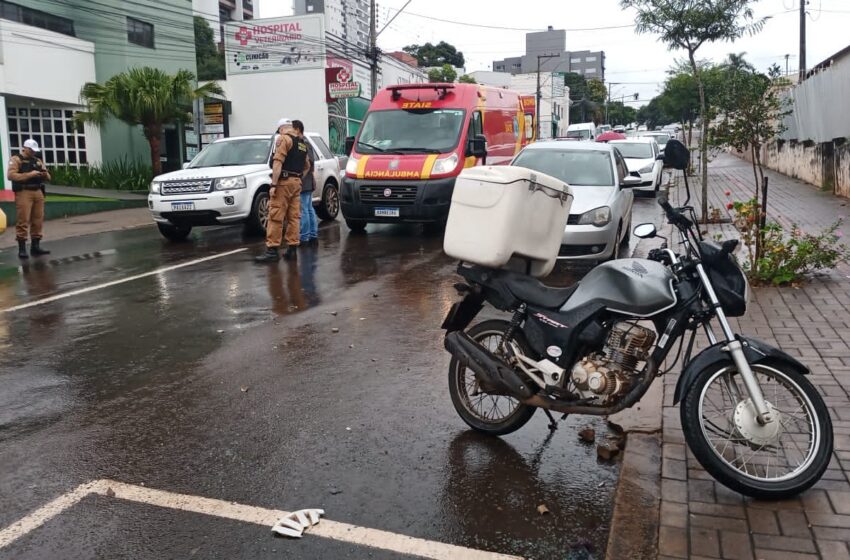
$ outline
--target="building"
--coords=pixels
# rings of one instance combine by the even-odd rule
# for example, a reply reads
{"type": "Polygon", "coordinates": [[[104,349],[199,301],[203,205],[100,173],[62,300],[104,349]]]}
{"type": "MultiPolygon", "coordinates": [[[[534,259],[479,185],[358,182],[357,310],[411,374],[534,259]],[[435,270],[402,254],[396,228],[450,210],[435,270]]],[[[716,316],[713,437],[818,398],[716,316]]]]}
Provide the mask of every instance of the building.
{"type": "MultiPolygon", "coordinates": [[[[183,69],[196,71],[191,3],[187,2],[170,2],[166,7],[158,0],[87,0],[83,2],[58,2],[54,0],[29,0],[25,3],[0,0],[0,28],[2,32],[2,69],[0,81],[0,101],[7,117],[1,127],[4,164],[27,137],[34,137],[44,148],[44,158],[48,163],[78,165],[129,158],[150,161],[150,148],[139,127],[131,127],[113,118],[100,128],[87,127],[81,131],[73,125],[74,114],[80,110],[79,93],[84,83],[95,81],[103,83],[115,75],[135,66],[153,66],[170,73],[183,69]]],[[[164,133],[161,156],[167,167],[179,166],[183,160],[184,145],[180,128],[172,125],[164,133]]]]}
{"type": "MultiPolygon", "coordinates": [[[[543,139],[565,136],[569,125],[569,88],[564,85],[564,77],[562,73],[550,72],[541,72],[539,79],[540,95],[540,102],[538,110],[538,138],[543,139]]],[[[538,73],[519,74],[513,75],[505,72],[477,71],[470,74],[480,84],[488,86],[512,90],[524,95],[536,96],[538,87],[538,73]]]]}
{"type": "Polygon", "coordinates": [[[224,45],[221,41],[224,25],[229,22],[251,20],[255,18],[254,0],[192,0],[192,9],[194,14],[202,16],[208,21],[215,36],[215,42],[224,45]]]}
{"type": "Polygon", "coordinates": [[[324,24],[329,43],[346,55],[350,56],[359,54],[361,56],[368,51],[369,43],[370,19],[370,0],[293,0],[293,13],[297,16],[321,14],[324,16],[324,24]]]}
{"type": "Polygon", "coordinates": [[[546,72],[577,73],[588,79],[598,79],[605,82],[605,51],[566,51],[566,30],[556,30],[550,25],[547,31],[526,33],[526,52],[523,56],[511,57],[493,62],[492,68],[493,72],[504,72],[512,74],[523,74],[535,72],[539,69],[546,72]],[[553,58],[537,58],[544,56],[548,57],[554,55],[553,58]]]}

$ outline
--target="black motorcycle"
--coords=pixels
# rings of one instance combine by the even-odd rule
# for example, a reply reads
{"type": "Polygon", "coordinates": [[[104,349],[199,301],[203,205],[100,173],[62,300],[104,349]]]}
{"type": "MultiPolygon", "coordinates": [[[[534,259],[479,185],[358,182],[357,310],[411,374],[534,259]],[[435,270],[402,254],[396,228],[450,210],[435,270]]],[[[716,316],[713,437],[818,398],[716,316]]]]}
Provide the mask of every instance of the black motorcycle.
{"type": "MultiPolygon", "coordinates": [[[[540,407],[554,424],[552,413],[611,415],[634,405],[646,392],[655,378],[672,370],[681,357],[683,366],[675,391],[674,404],[679,404],[682,429],[692,453],[712,476],[731,489],[759,499],[782,499],[798,494],[815,484],[828,466],[833,448],[832,423],[822,398],[805,376],[810,371],[792,356],[757,340],[734,333],[727,318],[744,315],[748,301],[749,282],[732,254],[739,241],[729,240],[720,245],[702,238],[693,207],[673,208],[664,197],[658,200],[681,243],[678,254],[665,244],[651,251],[648,259],[622,259],[598,265],[573,287],[552,289],[525,274],[461,263],[457,271],[466,281],[455,286],[464,299],[453,306],[444,322],[446,348],[453,356],[449,369],[450,395],[458,413],[471,428],[492,435],[508,434],[522,427],[540,407]],[[488,320],[469,327],[486,303],[513,316],[510,320],[488,320]],[[695,338],[702,330],[711,345],[694,356],[695,338]],[[710,325],[716,320],[723,334],[719,341],[710,325]],[[674,347],[676,356],[662,368],[674,347]]],[[[672,140],[664,163],[684,170],[689,154],[682,144],[672,140]]],[[[655,225],[642,224],[633,229],[637,238],[657,237],[655,225]]]]}

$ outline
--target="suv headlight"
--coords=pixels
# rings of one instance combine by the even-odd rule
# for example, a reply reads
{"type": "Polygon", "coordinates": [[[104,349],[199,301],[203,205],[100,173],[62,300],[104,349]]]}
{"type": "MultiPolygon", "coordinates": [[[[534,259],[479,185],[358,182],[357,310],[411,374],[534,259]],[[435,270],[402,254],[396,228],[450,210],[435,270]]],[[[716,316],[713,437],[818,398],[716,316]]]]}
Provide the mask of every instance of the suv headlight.
{"type": "Polygon", "coordinates": [[[611,212],[610,207],[605,206],[594,209],[583,214],[581,216],[578,223],[580,225],[593,225],[597,227],[602,227],[611,222],[611,212]]]}
{"type": "Polygon", "coordinates": [[[152,181],[150,184],[150,193],[153,194],[160,194],[161,192],[161,183],[156,181],[152,181]]]}
{"type": "Polygon", "coordinates": [[[644,167],[639,170],[639,173],[643,174],[652,172],[654,168],[654,163],[651,163],[644,167]]]}
{"type": "Polygon", "coordinates": [[[215,183],[215,190],[223,190],[244,189],[247,185],[246,180],[244,176],[235,176],[237,177],[221,178],[217,179],[215,183]]]}
{"type": "Polygon", "coordinates": [[[431,174],[448,174],[453,172],[457,166],[459,159],[456,153],[444,159],[437,159],[434,163],[431,174]]]}
{"type": "Polygon", "coordinates": [[[359,162],[359,159],[352,156],[351,155],[348,159],[345,170],[346,174],[352,176],[352,177],[356,176],[358,166],[359,162]]]}

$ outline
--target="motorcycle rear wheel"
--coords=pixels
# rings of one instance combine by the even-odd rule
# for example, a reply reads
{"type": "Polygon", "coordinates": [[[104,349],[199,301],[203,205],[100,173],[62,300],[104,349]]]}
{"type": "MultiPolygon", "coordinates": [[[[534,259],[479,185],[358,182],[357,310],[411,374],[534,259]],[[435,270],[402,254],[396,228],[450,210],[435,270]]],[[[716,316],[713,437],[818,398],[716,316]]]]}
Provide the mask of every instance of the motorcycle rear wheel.
{"type": "MultiPolygon", "coordinates": [[[[481,390],[480,382],[472,370],[462,366],[457,359],[452,358],[449,368],[449,389],[452,402],[456,410],[465,423],[475,430],[490,435],[498,436],[511,433],[519,429],[527,423],[536,411],[536,407],[521,404],[516,398],[507,395],[487,393],[481,390]]],[[[495,354],[499,355],[498,348],[509,325],[509,321],[499,320],[490,320],[477,324],[466,332],[471,338],[495,354]]],[[[512,339],[525,354],[530,353],[528,345],[521,333],[517,332],[512,339]]]]}
{"type": "Polygon", "coordinates": [[[708,473],[730,489],[757,499],[778,500],[795,496],[817,483],[829,464],[833,448],[833,431],[828,409],[817,390],[804,376],[780,363],[766,362],[752,366],[776,423],[760,426],[755,420],[754,407],[750,402],[742,380],[733,366],[716,365],[708,367],[699,373],[680,405],[680,416],[685,437],[695,457],[708,473]]]}

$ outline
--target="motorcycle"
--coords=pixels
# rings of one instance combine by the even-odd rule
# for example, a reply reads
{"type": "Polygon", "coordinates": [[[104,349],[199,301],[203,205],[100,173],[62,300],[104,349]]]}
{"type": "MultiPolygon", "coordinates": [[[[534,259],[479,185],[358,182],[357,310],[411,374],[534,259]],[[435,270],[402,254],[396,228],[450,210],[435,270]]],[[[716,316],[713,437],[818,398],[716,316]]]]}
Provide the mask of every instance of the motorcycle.
{"type": "MultiPolygon", "coordinates": [[[[513,271],[459,263],[458,273],[465,281],[454,286],[463,299],[453,305],[443,323],[445,347],[452,356],[449,368],[450,397],[459,416],[474,430],[496,436],[515,432],[528,422],[539,407],[549,416],[551,430],[557,425],[551,413],[607,416],[631,407],[642,398],[655,378],[670,372],[682,357],[683,366],[674,393],[685,438],[694,456],[708,473],[731,490],[759,499],[785,499],[808,489],[820,479],[830,462],[833,446],[832,424],[825,402],[807,377],[808,368],[788,354],[761,341],[734,333],[728,318],[745,315],[750,291],[746,276],[733,255],[739,241],[730,239],[720,244],[702,238],[688,191],[684,207],[675,208],[662,196],[658,200],[679,241],[679,252],[668,247],[667,240],[644,259],[625,258],[598,265],[573,287],[549,288],[531,276],[513,271]],[[470,326],[486,304],[513,315],[510,320],[494,319],[470,326]],[[710,345],[693,356],[697,332],[704,332],[710,345]],[[722,336],[717,338],[711,323],[718,323],[722,336]],[[665,362],[679,342],[671,363],[665,362]]],[[[682,144],[672,139],[665,153],[665,165],[684,171],[690,155],[682,144]]],[[[652,223],[635,226],[634,233],[639,238],[661,237],[652,223]]]]}

